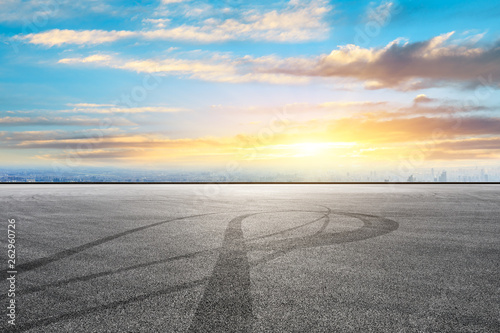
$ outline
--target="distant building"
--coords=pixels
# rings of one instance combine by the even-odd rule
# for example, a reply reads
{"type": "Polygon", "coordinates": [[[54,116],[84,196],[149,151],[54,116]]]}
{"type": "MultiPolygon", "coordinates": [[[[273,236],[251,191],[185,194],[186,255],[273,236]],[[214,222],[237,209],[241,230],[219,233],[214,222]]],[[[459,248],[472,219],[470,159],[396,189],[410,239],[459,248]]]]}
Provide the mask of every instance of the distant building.
{"type": "Polygon", "coordinates": [[[447,182],[447,175],[446,171],[442,171],[441,175],[439,177],[438,181],[441,182],[447,182]]]}
{"type": "Polygon", "coordinates": [[[488,174],[487,174],[485,169],[481,169],[481,174],[480,181],[485,182],[489,181],[488,180],[488,174]]]}
{"type": "Polygon", "coordinates": [[[414,176],[412,175],[410,175],[407,180],[407,182],[415,182],[416,180],[414,176]]]}

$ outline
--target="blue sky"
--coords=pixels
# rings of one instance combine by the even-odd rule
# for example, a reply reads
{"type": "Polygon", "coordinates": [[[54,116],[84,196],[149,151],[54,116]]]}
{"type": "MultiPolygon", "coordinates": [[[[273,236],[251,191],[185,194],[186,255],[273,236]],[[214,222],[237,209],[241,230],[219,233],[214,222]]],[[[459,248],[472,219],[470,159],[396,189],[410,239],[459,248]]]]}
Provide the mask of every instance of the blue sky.
{"type": "Polygon", "coordinates": [[[57,0],[18,1],[2,1],[0,24],[0,149],[5,165],[37,166],[63,162],[75,155],[79,165],[153,166],[216,165],[235,160],[248,165],[336,164],[340,161],[385,167],[409,159],[416,147],[426,146],[418,166],[439,164],[452,165],[497,163],[500,149],[499,87],[500,61],[500,6],[490,1],[334,1],[312,0],[270,1],[79,1],[57,0]],[[287,125],[278,130],[269,124],[284,111],[287,125]],[[242,157],[240,153],[250,145],[258,148],[258,156],[242,157]],[[445,136],[431,136],[437,130],[443,131],[445,136]]]}

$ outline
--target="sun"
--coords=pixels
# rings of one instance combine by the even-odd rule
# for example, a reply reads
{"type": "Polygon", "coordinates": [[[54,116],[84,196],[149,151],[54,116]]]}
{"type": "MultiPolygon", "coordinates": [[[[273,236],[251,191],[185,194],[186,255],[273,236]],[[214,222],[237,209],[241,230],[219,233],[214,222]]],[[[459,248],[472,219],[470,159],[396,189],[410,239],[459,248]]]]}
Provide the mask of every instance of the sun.
{"type": "Polygon", "coordinates": [[[315,156],[319,154],[327,148],[324,142],[307,142],[305,143],[300,143],[296,144],[296,148],[298,152],[302,155],[307,156],[315,156]]]}

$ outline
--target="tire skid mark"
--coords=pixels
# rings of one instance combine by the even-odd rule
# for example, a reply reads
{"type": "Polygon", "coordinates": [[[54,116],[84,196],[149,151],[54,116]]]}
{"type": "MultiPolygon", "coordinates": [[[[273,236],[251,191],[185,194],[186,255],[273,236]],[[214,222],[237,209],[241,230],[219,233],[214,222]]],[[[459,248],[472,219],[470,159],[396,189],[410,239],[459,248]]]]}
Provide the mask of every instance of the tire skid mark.
{"type": "MultiPolygon", "coordinates": [[[[146,267],[166,263],[172,261],[192,258],[198,255],[202,255],[216,251],[220,251],[220,247],[191,253],[168,258],[135,265],[127,267],[123,267],[115,270],[110,270],[63,280],[57,281],[43,285],[31,287],[20,291],[22,294],[26,294],[38,292],[54,287],[58,287],[69,284],[79,282],[88,281],[96,278],[113,275],[127,271],[146,267]]],[[[326,216],[326,214],[319,218],[296,227],[284,230],[275,234],[283,233],[314,223],[326,216]]],[[[247,240],[252,240],[265,238],[272,235],[266,235],[249,239],[247,240]]],[[[254,266],[254,262],[252,262],[250,266],[254,266]]],[[[300,211],[303,212],[313,212],[311,211],[300,211]]],[[[265,212],[269,214],[273,212],[265,212]]],[[[280,256],[284,254],[283,252],[280,256]]]]}
{"type": "MultiPolygon", "coordinates": [[[[214,252],[215,251],[220,251],[220,247],[191,253],[149,262],[121,268],[114,270],[110,270],[87,275],[72,278],[29,288],[19,291],[23,294],[26,294],[43,291],[52,287],[59,287],[68,284],[85,281],[101,277],[108,276],[131,270],[137,269],[160,264],[172,261],[192,258],[196,256],[214,252]]],[[[316,222],[326,216],[325,214],[324,216],[296,227],[281,231],[276,234],[287,232],[316,222]]],[[[262,239],[270,236],[271,235],[266,235],[249,239],[248,240],[262,239]]],[[[312,212],[310,211],[300,211],[303,212],[312,212]]],[[[270,211],[265,213],[271,213],[270,211]]],[[[251,265],[254,265],[252,261],[251,265]]]]}
{"type": "MultiPolygon", "coordinates": [[[[329,221],[328,215],[332,212],[329,208],[327,213],[326,211],[321,217],[320,217],[309,222],[293,227],[289,228],[269,234],[250,238],[246,238],[246,241],[250,241],[260,239],[262,239],[278,235],[280,235],[299,229],[308,225],[316,223],[316,222],[322,220],[320,219],[326,218],[327,220],[326,224],[328,225],[329,221]]],[[[324,212],[311,211],[299,210],[301,211],[294,210],[294,212],[305,212],[322,213],[324,212]]],[[[257,213],[259,214],[270,213],[277,213],[275,212],[265,212],[261,213],[257,213]]],[[[283,211],[286,212],[292,212],[290,211],[283,211]]]]}
{"type": "Polygon", "coordinates": [[[392,220],[372,215],[342,212],[331,212],[334,214],[347,216],[356,218],[360,220],[365,224],[362,227],[355,230],[335,233],[324,232],[306,236],[290,238],[259,243],[247,244],[247,250],[263,250],[286,251],[301,248],[307,248],[345,243],[359,241],[383,235],[398,229],[399,224],[392,220]]]}
{"type": "MultiPolygon", "coordinates": [[[[185,258],[189,258],[208,252],[219,251],[219,257],[210,277],[122,300],[52,317],[45,318],[18,326],[17,331],[23,331],[63,321],[144,300],[148,298],[171,293],[205,284],[205,291],[196,311],[188,332],[247,332],[251,330],[253,319],[250,276],[250,268],[277,258],[295,249],[316,247],[358,241],[382,235],[396,230],[400,225],[395,221],[372,215],[334,211],[327,208],[327,212],[307,210],[290,210],[250,213],[231,219],[225,232],[222,247],[178,256],[110,271],[87,275],[28,289],[28,292],[42,291],[47,288],[119,273],[125,271],[185,258]],[[315,234],[271,241],[263,243],[250,243],[249,241],[267,238],[271,235],[245,239],[242,230],[242,221],[251,216],[269,213],[294,212],[317,212],[325,215],[299,226],[283,230],[272,235],[282,234],[325,219],[323,224],[315,234]],[[349,216],[361,220],[364,225],[356,230],[337,233],[324,232],[330,221],[330,214],[349,216]],[[275,251],[257,261],[249,262],[247,252],[254,250],[275,251]]],[[[208,213],[177,218],[136,228],[110,236],[21,265],[23,271],[29,271],[123,236],[162,224],[189,218],[211,215],[221,213],[208,213]]]]}
{"type": "Polygon", "coordinates": [[[262,264],[268,263],[268,262],[278,258],[290,252],[292,250],[278,250],[266,255],[259,259],[251,261],[250,264],[252,268],[262,264]]]}
{"type": "Polygon", "coordinates": [[[113,270],[104,271],[92,274],[81,276],[46,284],[44,285],[36,286],[22,290],[20,290],[22,295],[26,294],[44,291],[49,288],[58,287],[69,284],[79,282],[88,281],[92,279],[113,275],[128,271],[147,267],[155,265],[167,263],[173,261],[193,258],[197,256],[209,253],[218,250],[216,249],[212,250],[193,252],[188,254],[171,257],[164,259],[143,263],[131,266],[125,267],[120,268],[113,270]]]}
{"type": "Polygon", "coordinates": [[[127,235],[167,223],[195,217],[198,217],[219,214],[220,213],[208,213],[206,214],[201,214],[182,217],[158,222],[135,228],[127,230],[123,232],[112,235],[75,247],[61,251],[49,256],[18,265],[17,266],[19,273],[27,272],[46,265],[50,263],[55,262],[68,257],[89,249],[108,242],[127,235]]]}
{"type": "Polygon", "coordinates": [[[199,286],[206,282],[207,278],[185,283],[179,285],[167,287],[167,288],[149,293],[139,295],[122,300],[87,308],[72,312],[50,317],[48,317],[35,321],[29,322],[16,326],[15,332],[21,332],[36,328],[47,326],[65,320],[70,320],[79,317],[91,314],[101,313],[101,312],[129,304],[135,302],[143,301],[149,298],[158,296],[165,295],[199,286]]]}
{"type": "Polygon", "coordinates": [[[203,296],[197,308],[188,332],[193,333],[204,332],[248,332],[251,328],[253,320],[252,303],[250,287],[250,268],[242,228],[242,220],[257,213],[239,216],[230,221],[224,235],[223,245],[211,277],[207,283],[203,296]]]}

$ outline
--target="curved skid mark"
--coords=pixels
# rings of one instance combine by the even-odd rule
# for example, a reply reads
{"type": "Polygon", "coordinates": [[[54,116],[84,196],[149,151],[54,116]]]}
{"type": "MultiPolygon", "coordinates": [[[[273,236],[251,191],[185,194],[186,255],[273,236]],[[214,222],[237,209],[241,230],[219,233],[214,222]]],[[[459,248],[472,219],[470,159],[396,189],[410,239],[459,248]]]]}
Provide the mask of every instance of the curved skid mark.
{"type": "MultiPolygon", "coordinates": [[[[251,267],[254,267],[264,263],[266,263],[282,256],[294,249],[283,249],[281,250],[275,250],[274,252],[267,255],[257,260],[250,262],[251,267]]],[[[330,223],[330,219],[329,215],[323,215],[325,216],[321,217],[326,219],[320,228],[314,235],[315,236],[320,234],[323,233],[326,228],[330,223]]],[[[320,217],[320,219],[315,220],[312,222],[315,222],[321,219],[320,217]]],[[[306,223],[308,224],[312,223],[311,221],[310,223],[306,223]]]]}
{"type": "MultiPolygon", "coordinates": [[[[131,270],[137,269],[178,260],[191,258],[195,256],[220,250],[220,247],[208,250],[200,251],[187,254],[149,262],[113,270],[105,271],[64,280],[59,281],[39,286],[35,286],[21,291],[22,294],[28,294],[43,291],[49,288],[62,286],[68,284],[85,281],[101,277],[108,276],[131,270]]],[[[310,222],[303,224],[299,226],[281,231],[275,234],[283,233],[314,223],[323,218],[328,216],[324,214],[323,216],[310,222]]],[[[264,236],[247,239],[248,240],[259,239],[271,236],[272,234],[264,236]]],[[[284,252],[278,256],[271,254],[272,258],[267,260],[271,260],[284,254],[284,252]]],[[[252,261],[251,265],[254,266],[258,264],[252,261]]],[[[311,211],[300,211],[303,212],[313,212],[311,211]]],[[[264,260],[259,260],[260,264],[264,260]]]]}
{"type": "MultiPolygon", "coordinates": [[[[252,304],[250,289],[250,265],[255,266],[281,256],[294,249],[316,247],[357,241],[379,236],[396,230],[399,226],[397,222],[385,218],[364,214],[340,212],[333,212],[327,208],[329,212],[307,211],[300,211],[304,212],[325,213],[320,218],[293,229],[299,228],[326,218],[320,230],[313,235],[270,241],[263,244],[248,244],[243,236],[242,223],[247,217],[271,212],[254,213],[238,216],[230,221],[225,233],[223,245],[220,249],[219,257],[211,277],[171,287],[165,289],[94,307],[43,319],[18,326],[16,331],[23,331],[36,328],[125,305],[152,297],[167,294],[197,286],[207,282],[203,297],[195,313],[189,332],[206,332],[210,331],[225,332],[249,332],[253,321],[252,304]],[[330,221],[330,213],[358,218],[364,223],[363,227],[352,231],[336,233],[323,232],[330,221]],[[246,251],[252,250],[271,250],[276,252],[270,254],[259,260],[249,263],[246,251]]],[[[220,213],[209,213],[178,218],[155,223],[110,236],[70,249],[55,254],[51,256],[21,265],[23,271],[27,271],[61,259],[128,234],[166,223],[188,218],[210,215],[220,213]]],[[[133,269],[194,256],[205,252],[219,250],[213,249],[193,253],[120,269],[57,282],[52,284],[29,289],[30,292],[39,291],[51,286],[57,286],[72,282],[89,280],[100,276],[109,275],[133,269]]],[[[250,240],[270,237],[268,235],[250,240]]],[[[295,210],[273,212],[291,212],[295,210]]],[[[289,232],[284,230],[279,233],[289,232]]]]}
{"type": "Polygon", "coordinates": [[[169,294],[198,286],[204,283],[208,278],[204,278],[202,279],[170,287],[149,293],[136,296],[126,299],[113,302],[68,313],[67,313],[52,317],[48,317],[35,321],[19,325],[16,325],[16,331],[23,332],[32,329],[50,325],[64,320],[68,320],[83,316],[90,314],[103,312],[103,311],[126,305],[130,303],[142,301],[152,297],[169,294]]]}
{"type": "Polygon", "coordinates": [[[329,215],[325,215],[325,220],[320,228],[315,234],[316,235],[323,233],[324,231],[330,223],[330,217],[329,215]]]}
{"type": "Polygon", "coordinates": [[[291,251],[292,250],[277,250],[257,260],[251,261],[250,264],[251,267],[255,267],[261,264],[267,263],[284,255],[291,251]]]}
{"type": "Polygon", "coordinates": [[[348,216],[359,219],[364,223],[363,227],[359,228],[355,230],[338,233],[325,233],[324,231],[331,221],[329,215],[326,215],[326,219],[321,228],[315,234],[302,237],[298,237],[279,240],[273,242],[271,241],[262,245],[258,244],[251,245],[247,245],[248,250],[265,250],[274,252],[250,263],[252,267],[254,267],[268,262],[286,254],[293,250],[303,248],[307,248],[332,245],[363,240],[379,236],[393,231],[399,228],[399,224],[392,220],[372,215],[355,213],[337,212],[333,212],[326,207],[332,213],[348,216]],[[379,221],[373,224],[369,218],[379,221]]]}
{"type": "MultiPolygon", "coordinates": [[[[208,250],[200,251],[187,254],[149,262],[113,270],[105,271],[64,280],[59,281],[39,286],[35,286],[24,290],[20,290],[22,294],[28,294],[43,291],[49,288],[62,286],[68,284],[85,281],[101,277],[108,276],[131,270],[137,269],[160,264],[172,261],[191,258],[195,256],[220,250],[220,247],[208,250]]],[[[299,226],[281,231],[275,234],[284,233],[316,222],[321,219],[326,217],[328,218],[327,214],[310,222],[303,224],[299,226]]],[[[274,253],[262,259],[260,259],[258,263],[252,261],[251,266],[253,266],[278,257],[285,254],[284,252],[277,256],[274,253]]],[[[274,234],[264,236],[247,239],[248,240],[260,239],[274,235],[274,234]]],[[[303,211],[307,213],[312,211],[303,211]]]]}
{"type": "Polygon", "coordinates": [[[318,233],[302,237],[298,237],[271,241],[261,244],[247,244],[247,250],[265,250],[286,251],[301,248],[307,248],[345,243],[364,240],[386,234],[398,229],[399,224],[392,220],[371,215],[353,213],[333,212],[335,214],[348,216],[360,219],[364,223],[363,227],[355,230],[336,233],[318,233]]]}
{"type": "Polygon", "coordinates": [[[87,275],[72,278],[58,281],[51,283],[39,286],[35,286],[21,291],[22,295],[26,294],[38,292],[43,291],[52,287],[59,287],[68,284],[85,281],[101,277],[108,276],[128,271],[155,265],[166,263],[173,261],[192,258],[198,255],[213,252],[219,249],[214,249],[212,250],[200,251],[187,254],[149,262],[121,268],[114,270],[110,270],[87,275]]]}
{"type": "MultiPolygon", "coordinates": [[[[46,265],[50,263],[55,262],[73,255],[91,248],[130,234],[167,223],[190,218],[219,214],[221,213],[209,213],[205,214],[200,214],[182,217],[164,221],[162,221],[139,227],[132,229],[113,235],[108,236],[85,244],[58,252],[52,255],[25,263],[17,265],[18,273],[23,273],[46,265]]],[[[5,271],[4,274],[6,276],[5,271]]]]}
{"type": "Polygon", "coordinates": [[[50,263],[55,262],[73,255],[91,248],[105,243],[124,236],[140,231],[167,223],[189,218],[218,214],[219,213],[209,213],[205,214],[201,214],[177,218],[169,220],[163,221],[158,222],[143,226],[132,229],[116,234],[105,237],[76,247],[61,251],[52,255],[32,261],[18,265],[17,268],[20,273],[26,272],[46,265],[50,263]]]}
{"type": "MultiPolygon", "coordinates": [[[[246,241],[250,241],[260,239],[262,239],[278,235],[283,234],[299,229],[308,225],[313,224],[320,220],[324,218],[328,218],[326,219],[329,220],[328,215],[331,213],[330,212],[326,213],[320,217],[311,221],[291,228],[289,228],[269,234],[263,236],[259,236],[245,239],[246,241]]],[[[298,211],[300,212],[312,212],[310,211],[298,211]]],[[[315,213],[323,213],[321,212],[316,212],[312,211],[315,213]]],[[[265,212],[268,213],[275,213],[273,212],[265,212]]],[[[262,213],[257,213],[260,214],[264,214],[262,213]]],[[[325,223],[328,224],[329,222],[325,223]]]]}

